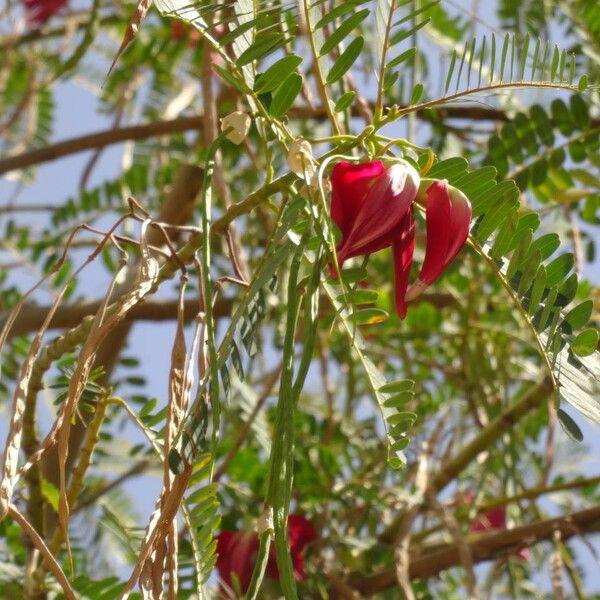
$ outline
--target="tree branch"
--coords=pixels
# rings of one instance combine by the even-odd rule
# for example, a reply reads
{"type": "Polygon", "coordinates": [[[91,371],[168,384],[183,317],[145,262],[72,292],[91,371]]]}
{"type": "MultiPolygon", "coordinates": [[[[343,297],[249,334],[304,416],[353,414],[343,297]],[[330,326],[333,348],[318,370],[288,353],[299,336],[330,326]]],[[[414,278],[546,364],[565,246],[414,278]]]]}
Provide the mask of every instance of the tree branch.
{"type": "Polygon", "coordinates": [[[492,443],[505,431],[511,428],[517,422],[532,410],[538,407],[552,390],[552,383],[548,377],[531,389],[519,400],[507,409],[491,422],[470,442],[454,457],[448,460],[432,478],[432,486],[435,492],[439,492],[447,485],[467,466],[474,460],[479,453],[489,448],[492,443]]]}
{"type": "MultiPolygon", "coordinates": [[[[133,140],[139,140],[163,135],[180,133],[201,128],[203,119],[202,115],[190,117],[179,117],[175,119],[106,130],[70,139],[0,160],[0,175],[13,170],[22,169],[61,158],[76,153],[133,140]]],[[[449,119],[454,119],[498,122],[509,120],[509,116],[502,110],[477,106],[445,106],[434,110],[417,111],[417,117],[428,122],[449,119]]],[[[295,120],[326,119],[326,110],[322,107],[293,107],[288,113],[288,117],[295,120]]],[[[600,119],[592,120],[591,127],[600,126],[600,119]]],[[[352,116],[360,116],[358,109],[354,107],[352,116]]]]}
{"type": "MultiPolygon", "coordinates": [[[[600,531],[600,506],[559,517],[536,522],[528,525],[481,534],[469,535],[467,541],[475,563],[509,556],[521,548],[531,546],[551,538],[556,531],[560,532],[561,538],[565,540],[576,535],[600,531]]],[[[462,564],[457,543],[449,544],[434,544],[411,549],[410,579],[431,577],[448,568],[462,564]]],[[[388,569],[363,578],[353,578],[350,586],[367,596],[373,595],[397,584],[395,569],[388,569]]]]}

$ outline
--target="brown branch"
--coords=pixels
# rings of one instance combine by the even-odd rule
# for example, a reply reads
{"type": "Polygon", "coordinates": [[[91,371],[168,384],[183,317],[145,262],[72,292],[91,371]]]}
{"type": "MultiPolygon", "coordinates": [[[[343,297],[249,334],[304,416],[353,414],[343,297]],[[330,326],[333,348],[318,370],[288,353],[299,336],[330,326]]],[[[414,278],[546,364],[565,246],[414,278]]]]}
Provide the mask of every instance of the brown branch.
{"type": "MultiPolygon", "coordinates": [[[[483,534],[472,535],[467,538],[468,544],[475,563],[496,559],[506,558],[521,548],[531,546],[551,538],[555,532],[559,532],[563,541],[573,536],[600,531],[600,507],[596,507],[556,518],[539,521],[532,524],[483,534]]],[[[457,543],[428,545],[411,549],[410,579],[433,577],[444,570],[461,564],[460,551],[457,543]]],[[[366,595],[373,595],[397,584],[395,570],[388,569],[366,577],[351,579],[351,587],[366,595]]]]}
{"type": "Polygon", "coordinates": [[[132,140],[139,140],[161,135],[181,133],[190,130],[199,129],[202,125],[202,117],[182,117],[167,121],[159,121],[151,123],[107,130],[63,141],[1,160],[0,161],[0,174],[54,160],[76,153],[132,140]]]}
{"type": "MultiPolygon", "coordinates": [[[[147,301],[133,308],[129,313],[126,320],[131,321],[139,320],[156,321],[171,320],[176,318],[178,300],[147,301]]],[[[64,305],[57,310],[50,324],[49,329],[57,329],[70,328],[77,325],[84,318],[95,314],[100,305],[101,300],[76,304],[64,305]]],[[[45,306],[29,306],[24,308],[10,333],[9,338],[37,331],[41,325],[49,308],[45,306]]],[[[218,299],[214,309],[216,319],[229,315],[233,301],[228,298],[218,299]]],[[[189,320],[195,317],[198,311],[198,299],[187,299],[184,305],[184,319],[189,320]]],[[[4,324],[7,316],[0,316],[0,329],[4,324]]]]}
{"type": "Polygon", "coordinates": [[[540,405],[552,390],[552,384],[549,378],[545,378],[540,384],[532,388],[519,400],[507,409],[491,422],[470,442],[455,456],[449,459],[432,478],[432,487],[437,492],[441,491],[447,485],[476,458],[479,453],[489,448],[492,443],[504,432],[511,429],[518,421],[540,405]]]}
{"type": "MultiPolygon", "coordinates": [[[[539,384],[534,386],[515,403],[504,411],[484,428],[455,455],[448,459],[431,478],[429,493],[439,493],[451,482],[483,451],[490,448],[493,443],[506,431],[511,429],[517,422],[539,406],[552,390],[552,384],[548,376],[539,384]]],[[[395,539],[396,533],[403,521],[403,513],[400,513],[385,531],[381,532],[380,539],[387,542],[395,539]]]]}
{"type": "Polygon", "coordinates": [[[29,522],[14,506],[10,505],[8,511],[13,520],[18,524],[31,541],[40,554],[47,562],[50,569],[62,588],[64,594],[67,600],[77,600],[77,597],[72,589],[68,580],[61,567],[54,557],[41,537],[35,529],[29,522]]]}
{"type": "MultiPolygon", "coordinates": [[[[139,140],[163,135],[180,133],[190,130],[197,130],[202,126],[203,116],[179,117],[175,119],[106,130],[60,142],[0,160],[0,175],[13,170],[22,169],[84,151],[132,140],[139,140]]],[[[506,121],[510,118],[502,110],[477,106],[445,106],[434,111],[426,110],[417,112],[417,117],[426,121],[434,121],[450,119],[500,121],[506,121]]],[[[288,117],[295,120],[322,119],[326,118],[325,108],[295,107],[288,112],[288,117]]],[[[600,126],[600,120],[593,120],[591,127],[600,126]]],[[[355,108],[355,116],[361,116],[355,108]]]]}
{"type": "MultiPolygon", "coordinates": [[[[178,300],[148,300],[132,308],[124,321],[163,321],[176,319],[178,300]]],[[[99,299],[75,304],[67,304],[59,307],[50,323],[48,329],[69,329],[75,326],[85,318],[96,314],[101,302],[99,299]]],[[[9,333],[8,339],[37,331],[49,310],[48,306],[29,305],[24,307],[9,333]]],[[[444,294],[424,294],[414,303],[428,302],[440,307],[445,307],[451,305],[453,300],[451,296],[444,294]]],[[[230,298],[219,298],[214,305],[213,309],[215,318],[229,317],[234,300],[230,298]]],[[[198,311],[198,299],[186,299],[184,303],[184,319],[188,321],[194,318],[198,311]]],[[[4,326],[8,314],[0,314],[0,331],[4,326]]]]}

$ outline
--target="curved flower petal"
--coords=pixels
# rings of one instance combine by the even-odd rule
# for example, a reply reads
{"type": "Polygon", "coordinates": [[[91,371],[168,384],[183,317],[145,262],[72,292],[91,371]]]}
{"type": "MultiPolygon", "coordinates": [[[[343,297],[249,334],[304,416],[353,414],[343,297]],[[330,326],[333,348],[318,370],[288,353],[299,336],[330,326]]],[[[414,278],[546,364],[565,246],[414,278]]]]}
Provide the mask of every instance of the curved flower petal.
{"type": "MultiPolygon", "coordinates": [[[[305,578],[303,553],[306,545],[313,541],[318,537],[312,525],[303,515],[291,514],[288,517],[288,541],[295,577],[297,581],[301,581],[305,578]]],[[[267,572],[273,579],[279,580],[279,574],[276,561],[275,548],[271,546],[270,553],[267,565],[267,572]]]]}
{"type": "MultiPolygon", "coordinates": [[[[224,530],[217,537],[217,568],[223,588],[235,589],[234,578],[238,581],[242,593],[246,592],[250,583],[259,547],[259,539],[256,533],[248,531],[233,532],[224,530]]],[[[303,515],[289,514],[288,519],[288,540],[295,576],[300,582],[304,577],[304,560],[303,553],[306,545],[317,538],[317,534],[310,522],[303,515]]],[[[274,547],[271,546],[266,569],[269,576],[277,580],[279,576],[274,547]]]]}
{"type": "Polygon", "coordinates": [[[394,231],[410,209],[419,187],[419,176],[417,172],[410,164],[403,162],[398,162],[388,168],[376,178],[364,201],[360,206],[354,218],[351,229],[342,240],[338,249],[338,258],[340,265],[347,259],[351,257],[366,254],[385,247],[393,240],[394,231]]]}
{"type": "Polygon", "coordinates": [[[466,241],[469,231],[472,213],[470,202],[464,194],[455,188],[450,187],[445,180],[435,182],[426,190],[427,202],[426,208],[427,240],[425,258],[417,282],[410,287],[406,296],[407,301],[414,300],[432,283],[436,280],[454,259],[466,241]]]}
{"type": "Polygon", "coordinates": [[[217,551],[218,555],[217,564],[217,568],[222,581],[226,586],[233,588],[233,574],[238,579],[242,593],[246,591],[250,582],[259,545],[259,540],[255,533],[242,531],[238,532],[222,531],[217,537],[217,551]]]}
{"type": "Polygon", "coordinates": [[[450,229],[451,233],[449,249],[445,267],[453,261],[464,245],[469,234],[472,215],[472,209],[470,201],[461,191],[456,188],[449,186],[452,210],[451,213],[450,229]]]}
{"type": "Polygon", "coordinates": [[[415,232],[415,219],[411,209],[402,220],[397,230],[397,235],[392,244],[395,276],[395,305],[397,314],[401,319],[405,318],[407,311],[407,304],[405,299],[408,282],[413,259],[415,232]]]}
{"type": "Polygon", "coordinates": [[[332,171],[331,180],[332,188],[331,217],[342,232],[343,237],[347,236],[351,228],[354,218],[367,195],[368,190],[373,184],[377,176],[384,172],[385,167],[381,161],[354,164],[347,162],[341,162],[335,165],[332,171]]]}
{"type": "Polygon", "coordinates": [[[506,526],[506,514],[505,507],[500,506],[476,517],[471,523],[470,530],[474,532],[481,532],[505,528],[506,526]]]}
{"type": "Polygon", "coordinates": [[[302,551],[306,545],[317,539],[317,534],[312,524],[307,518],[302,515],[296,514],[289,514],[288,519],[288,539],[291,551],[297,550],[302,551]]]}
{"type": "Polygon", "coordinates": [[[68,0],[24,0],[27,21],[31,26],[36,24],[40,25],[44,23],[55,13],[62,9],[68,2],[68,0]]]}

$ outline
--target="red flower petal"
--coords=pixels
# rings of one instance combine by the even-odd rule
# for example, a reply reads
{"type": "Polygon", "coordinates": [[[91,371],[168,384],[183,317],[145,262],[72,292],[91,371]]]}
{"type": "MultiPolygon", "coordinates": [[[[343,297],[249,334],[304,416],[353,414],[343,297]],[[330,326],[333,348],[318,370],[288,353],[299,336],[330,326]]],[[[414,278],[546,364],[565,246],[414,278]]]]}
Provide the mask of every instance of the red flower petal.
{"type": "Polygon", "coordinates": [[[446,263],[446,267],[450,264],[461,250],[465,243],[469,233],[472,214],[472,208],[469,200],[461,191],[453,187],[450,187],[450,194],[452,210],[451,213],[451,219],[449,228],[451,232],[450,241],[446,263]]]}
{"type": "Polygon", "coordinates": [[[417,282],[407,291],[406,300],[411,301],[418,297],[429,285],[435,281],[454,259],[464,244],[469,232],[471,217],[471,206],[469,200],[459,190],[449,187],[446,181],[436,181],[426,190],[427,200],[426,208],[427,240],[425,258],[417,282]]]}
{"type": "Polygon", "coordinates": [[[317,534],[310,521],[302,515],[294,514],[289,514],[288,519],[288,539],[290,547],[292,551],[297,550],[302,551],[307,544],[317,539],[317,534]]]}
{"type": "Polygon", "coordinates": [[[450,222],[452,209],[447,181],[435,181],[427,190],[426,218],[427,232],[427,240],[425,258],[418,278],[426,284],[432,283],[442,271],[446,263],[450,237],[450,222]]]}
{"type": "Polygon", "coordinates": [[[336,164],[332,171],[331,179],[332,189],[331,214],[333,220],[341,231],[344,237],[348,234],[352,225],[354,218],[365,199],[368,191],[377,176],[381,174],[386,169],[381,161],[354,164],[343,162],[336,164]]]}
{"type": "Polygon", "coordinates": [[[340,265],[348,258],[369,253],[375,249],[379,250],[389,244],[393,239],[391,235],[410,209],[418,190],[419,176],[415,169],[407,163],[395,163],[376,178],[354,217],[350,231],[342,240],[338,249],[338,258],[340,265]]]}
{"type": "MultiPolygon", "coordinates": [[[[303,515],[291,514],[288,517],[288,541],[295,577],[299,582],[305,578],[303,553],[306,545],[313,541],[318,537],[312,525],[303,515]]],[[[276,559],[275,547],[271,545],[267,568],[267,573],[276,580],[279,580],[279,575],[276,559]]]]}
{"type": "Polygon", "coordinates": [[[25,9],[27,22],[31,25],[40,25],[46,22],[51,16],[57,12],[67,4],[69,0],[24,0],[25,9]]]}
{"type": "MultiPolygon", "coordinates": [[[[234,590],[232,574],[237,578],[242,592],[246,592],[250,583],[259,546],[259,540],[256,533],[246,531],[238,532],[222,531],[217,537],[217,569],[223,585],[234,590]]],[[[295,577],[300,581],[304,578],[304,565],[303,552],[306,545],[316,539],[317,535],[311,523],[303,515],[290,514],[288,518],[288,539],[295,577]]],[[[267,566],[267,574],[277,580],[279,579],[274,546],[271,545],[267,566]]]]}
{"type": "Polygon", "coordinates": [[[496,529],[503,529],[506,525],[506,514],[505,507],[501,506],[491,510],[475,518],[471,524],[470,530],[474,532],[479,532],[488,531],[496,529]]]}
{"type": "Polygon", "coordinates": [[[405,318],[407,310],[407,304],[405,300],[409,277],[413,259],[415,231],[415,220],[412,210],[409,210],[401,222],[397,230],[397,235],[393,242],[393,254],[395,278],[395,305],[397,314],[401,319],[405,318]]]}
{"type": "Polygon", "coordinates": [[[223,583],[230,588],[234,588],[232,575],[235,575],[239,582],[242,592],[246,591],[250,582],[259,545],[259,540],[254,532],[235,532],[223,531],[217,537],[217,551],[218,555],[217,564],[217,569],[223,583]]]}

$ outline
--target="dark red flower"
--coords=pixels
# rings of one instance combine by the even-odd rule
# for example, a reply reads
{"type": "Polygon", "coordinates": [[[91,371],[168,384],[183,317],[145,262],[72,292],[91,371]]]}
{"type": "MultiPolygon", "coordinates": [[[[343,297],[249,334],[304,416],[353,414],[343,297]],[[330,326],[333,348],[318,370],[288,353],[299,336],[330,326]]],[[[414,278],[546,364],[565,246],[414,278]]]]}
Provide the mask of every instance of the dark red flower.
{"type": "MultiPolygon", "coordinates": [[[[232,574],[236,577],[243,593],[247,591],[251,578],[259,546],[259,539],[255,532],[244,531],[238,532],[222,531],[217,537],[217,568],[223,584],[229,588],[234,589],[232,574]]],[[[302,581],[305,577],[303,552],[306,545],[315,540],[317,536],[312,524],[303,515],[289,514],[288,519],[288,540],[295,576],[298,581],[302,581]]],[[[274,547],[271,545],[266,571],[268,575],[277,580],[279,579],[274,547]]]]}
{"type": "Polygon", "coordinates": [[[449,186],[446,181],[435,181],[426,189],[426,209],[427,241],[425,258],[417,281],[409,290],[406,296],[407,301],[413,300],[420,295],[425,288],[435,281],[454,259],[463,246],[468,236],[472,213],[470,202],[464,194],[455,188],[449,186]]]}
{"type": "Polygon", "coordinates": [[[40,25],[44,23],[52,16],[69,3],[68,0],[24,0],[25,11],[28,24],[33,25],[40,25]]]}
{"type": "MultiPolygon", "coordinates": [[[[470,531],[476,533],[485,532],[502,529],[506,529],[506,510],[504,506],[499,506],[475,517],[470,525],[470,531]]],[[[529,558],[529,548],[522,548],[514,552],[514,555],[524,560],[529,558]]],[[[474,496],[470,493],[465,495],[466,500],[473,500],[474,496]]]]}
{"type": "MultiPolygon", "coordinates": [[[[310,522],[303,515],[290,514],[288,517],[288,541],[290,548],[290,552],[294,570],[294,574],[297,580],[301,581],[305,578],[303,553],[305,546],[314,541],[317,537],[316,532],[310,522]]],[[[276,562],[275,549],[272,544],[270,550],[269,559],[267,565],[267,573],[276,580],[280,579],[276,562]]]]}
{"type": "Polygon", "coordinates": [[[474,518],[470,526],[470,530],[473,532],[481,532],[505,528],[506,524],[506,513],[504,507],[497,507],[485,513],[474,518]]]}
{"type": "Polygon", "coordinates": [[[331,178],[332,190],[331,217],[341,231],[342,237],[336,251],[340,268],[348,258],[364,255],[392,246],[395,276],[395,299],[396,313],[403,319],[407,311],[407,302],[415,298],[444,271],[465,243],[471,221],[471,208],[468,199],[459,191],[451,187],[444,181],[435,181],[426,190],[427,245],[424,263],[418,280],[407,293],[408,283],[413,257],[415,233],[415,223],[412,206],[419,190],[420,178],[416,170],[406,161],[396,161],[387,167],[380,161],[355,164],[341,162],[334,167],[331,178]]]}

